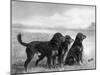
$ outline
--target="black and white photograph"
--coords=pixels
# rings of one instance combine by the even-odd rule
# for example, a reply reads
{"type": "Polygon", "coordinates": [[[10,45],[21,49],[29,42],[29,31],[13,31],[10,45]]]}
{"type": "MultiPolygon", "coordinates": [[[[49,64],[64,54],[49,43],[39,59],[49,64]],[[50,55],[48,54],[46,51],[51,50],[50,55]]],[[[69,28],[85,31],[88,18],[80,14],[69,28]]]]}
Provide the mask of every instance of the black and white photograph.
{"type": "Polygon", "coordinates": [[[32,74],[36,73],[55,72],[69,71],[84,70],[89,70],[96,69],[96,6],[94,5],[88,5],[74,4],[60,3],[44,2],[28,1],[12,0],[11,3],[11,74],[21,74],[32,73],[32,74]]]}

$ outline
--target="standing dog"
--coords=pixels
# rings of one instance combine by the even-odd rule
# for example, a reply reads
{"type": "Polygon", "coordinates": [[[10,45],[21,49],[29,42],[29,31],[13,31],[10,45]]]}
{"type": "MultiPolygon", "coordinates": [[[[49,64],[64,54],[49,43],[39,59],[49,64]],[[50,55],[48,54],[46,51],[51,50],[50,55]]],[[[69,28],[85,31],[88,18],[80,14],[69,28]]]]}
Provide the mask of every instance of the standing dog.
{"type": "Polygon", "coordinates": [[[41,61],[46,55],[47,59],[47,63],[50,68],[52,64],[54,66],[55,59],[57,54],[58,54],[58,49],[61,43],[65,41],[65,37],[63,36],[59,37],[61,38],[57,37],[54,41],[57,43],[53,44],[55,43],[51,43],[51,41],[47,43],[41,43],[36,45],[35,48],[42,54],[38,57],[40,58],[37,60],[35,65],[37,66],[40,60],[41,61]]]}
{"type": "Polygon", "coordinates": [[[82,58],[83,53],[82,55],[83,51],[83,45],[82,44],[83,40],[87,37],[81,33],[78,33],[76,36],[76,38],[72,46],[69,51],[67,56],[65,60],[65,64],[69,65],[73,65],[77,63],[78,64],[80,64],[80,60],[82,64],[83,61],[82,58]]]}
{"type": "Polygon", "coordinates": [[[60,44],[63,39],[63,35],[62,34],[58,32],[59,33],[55,33],[53,37],[50,41],[33,41],[29,43],[26,43],[22,42],[21,35],[22,34],[18,34],[17,38],[19,43],[27,48],[26,49],[27,58],[24,64],[24,67],[27,72],[27,67],[29,63],[32,59],[35,53],[36,53],[40,52],[41,54],[39,57],[39,58],[36,63],[35,65],[37,65],[40,60],[41,60],[46,56],[47,56],[48,64],[50,64],[50,56],[48,55],[51,55],[51,48],[56,47],[54,48],[58,48],[60,44]]]}
{"type": "Polygon", "coordinates": [[[64,60],[64,56],[65,54],[68,50],[69,45],[74,41],[69,35],[66,35],[65,37],[65,41],[62,43],[61,44],[59,48],[58,49],[58,62],[60,66],[60,68],[63,64],[64,60]]]}

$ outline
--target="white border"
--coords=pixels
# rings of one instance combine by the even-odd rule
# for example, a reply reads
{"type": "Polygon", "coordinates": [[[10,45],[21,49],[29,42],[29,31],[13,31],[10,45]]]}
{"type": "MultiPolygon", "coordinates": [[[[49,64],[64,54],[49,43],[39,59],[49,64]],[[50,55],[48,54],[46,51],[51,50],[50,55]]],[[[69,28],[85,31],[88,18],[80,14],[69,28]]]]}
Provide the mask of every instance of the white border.
{"type": "MultiPolygon", "coordinates": [[[[10,0],[0,0],[0,27],[1,25],[0,30],[0,75],[7,75],[11,73],[9,73],[10,71],[10,0]]],[[[100,29],[100,0],[29,0],[31,1],[35,1],[48,2],[63,3],[79,4],[80,4],[96,5],[97,7],[97,70],[90,70],[78,71],[62,72],[45,73],[39,73],[42,75],[48,75],[46,74],[51,75],[55,75],[55,74],[59,75],[63,75],[61,74],[66,75],[66,74],[69,75],[75,75],[73,74],[81,75],[79,74],[83,75],[87,74],[94,75],[99,75],[100,69],[100,32],[99,34],[100,30],[99,27],[100,29]]]]}

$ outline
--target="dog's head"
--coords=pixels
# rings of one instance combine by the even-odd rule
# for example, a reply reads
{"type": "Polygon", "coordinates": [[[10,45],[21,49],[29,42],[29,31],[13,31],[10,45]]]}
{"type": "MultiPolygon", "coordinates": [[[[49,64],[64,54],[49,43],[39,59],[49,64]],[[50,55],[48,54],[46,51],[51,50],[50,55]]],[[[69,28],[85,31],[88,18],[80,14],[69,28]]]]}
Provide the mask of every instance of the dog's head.
{"type": "Polygon", "coordinates": [[[61,33],[57,32],[58,33],[55,33],[53,37],[50,41],[50,43],[54,46],[59,46],[64,40],[65,42],[65,38],[61,33]]]}
{"type": "Polygon", "coordinates": [[[78,40],[82,42],[86,37],[87,36],[82,33],[78,33],[76,36],[76,40],[78,40]]]}
{"type": "Polygon", "coordinates": [[[73,39],[68,35],[66,35],[65,38],[65,42],[67,42],[69,44],[73,42],[75,40],[73,39]]]}

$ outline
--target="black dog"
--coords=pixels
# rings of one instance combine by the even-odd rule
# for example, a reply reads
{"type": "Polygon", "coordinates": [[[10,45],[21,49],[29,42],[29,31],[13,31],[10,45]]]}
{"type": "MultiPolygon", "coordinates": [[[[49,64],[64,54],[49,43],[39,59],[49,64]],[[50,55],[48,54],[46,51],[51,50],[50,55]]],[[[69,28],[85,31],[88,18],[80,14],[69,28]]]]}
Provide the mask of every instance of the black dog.
{"type": "Polygon", "coordinates": [[[51,43],[43,43],[41,44],[37,44],[35,48],[40,52],[41,52],[41,55],[39,55],[39,59],[37,60],[35,65],[37,66],[39,62],[40,61],[45,57],[47,57],[47,63],[49,67],[50,68],[53,62],[53,61],[52,57],[55,56],[55,52],[57,51],[58,47],[55,46],[55,47],[50,44],[51,43]]]}
{"type": "Polygon", "coordinates": [[[40,58],[37,60],[35,65],[37,66],[40,60],[42,60],[46,55],[47,59],[47,63],[50,68],[52,64],[53,66],[55,61],[55,57],[56,57],[58,53],[58,49],[61,43],[65,41],[65,37],[63,36],[60,38],[57,37],[56,41],[55,39],[56,44],[52,43],[51,42],[51,41],[47,43],[41,43],[36,45],[35,48],[42,54],[38,57],[40,58]]]}
{"type": "Polygon", "coordinates": [[[83,61],[82,58],[83,53],[82,55],[83,49],[82,41],[87,37],[81,33],[78,33],[76,36],[76,38],[72,46],[69,51],[67,56],[65,60],[65,64],[69,65],[73,65],[77,63],[78,64],[80,64],[80,60],[82,64],[83,61]]]}
{"type": "Polygon", "coordinates": [[[48,62],[47,60],[48,64],[50,64],[50,56],[48,56],[52,54],[51,51],[52,53],[52,48],[58,48],[62,40],[64,39],[62,34],[58,32],[59,33],[55,33],[53,37],[50,41],[33,41],[29,43],[26,43],[22,42],[21,38],[21,34],[18,34],[17,38],[19,43],[23,45],[24,46],[26,46],[26,50],[27,58],[24,64],[25,69],[27,72],[27,67],[29,63],[32,59],[35,53],[36,53],[40,52],[41,54],[39,57],[39,58],[36,63],[35,65],[37,65],[40,60],[42,60],[46,55],[47,57],[48,62]]]}
{"type": "Polygon", "coordinates": [[[62,43],[61,44],[59,48],[58,49],[58,62],[61,68],[61,66],[62,66],[64,62],[64,58],[65,54],[68,50],[68,47],[74,40],[68,35],[65,36],[65,41],[62,43]]]}

